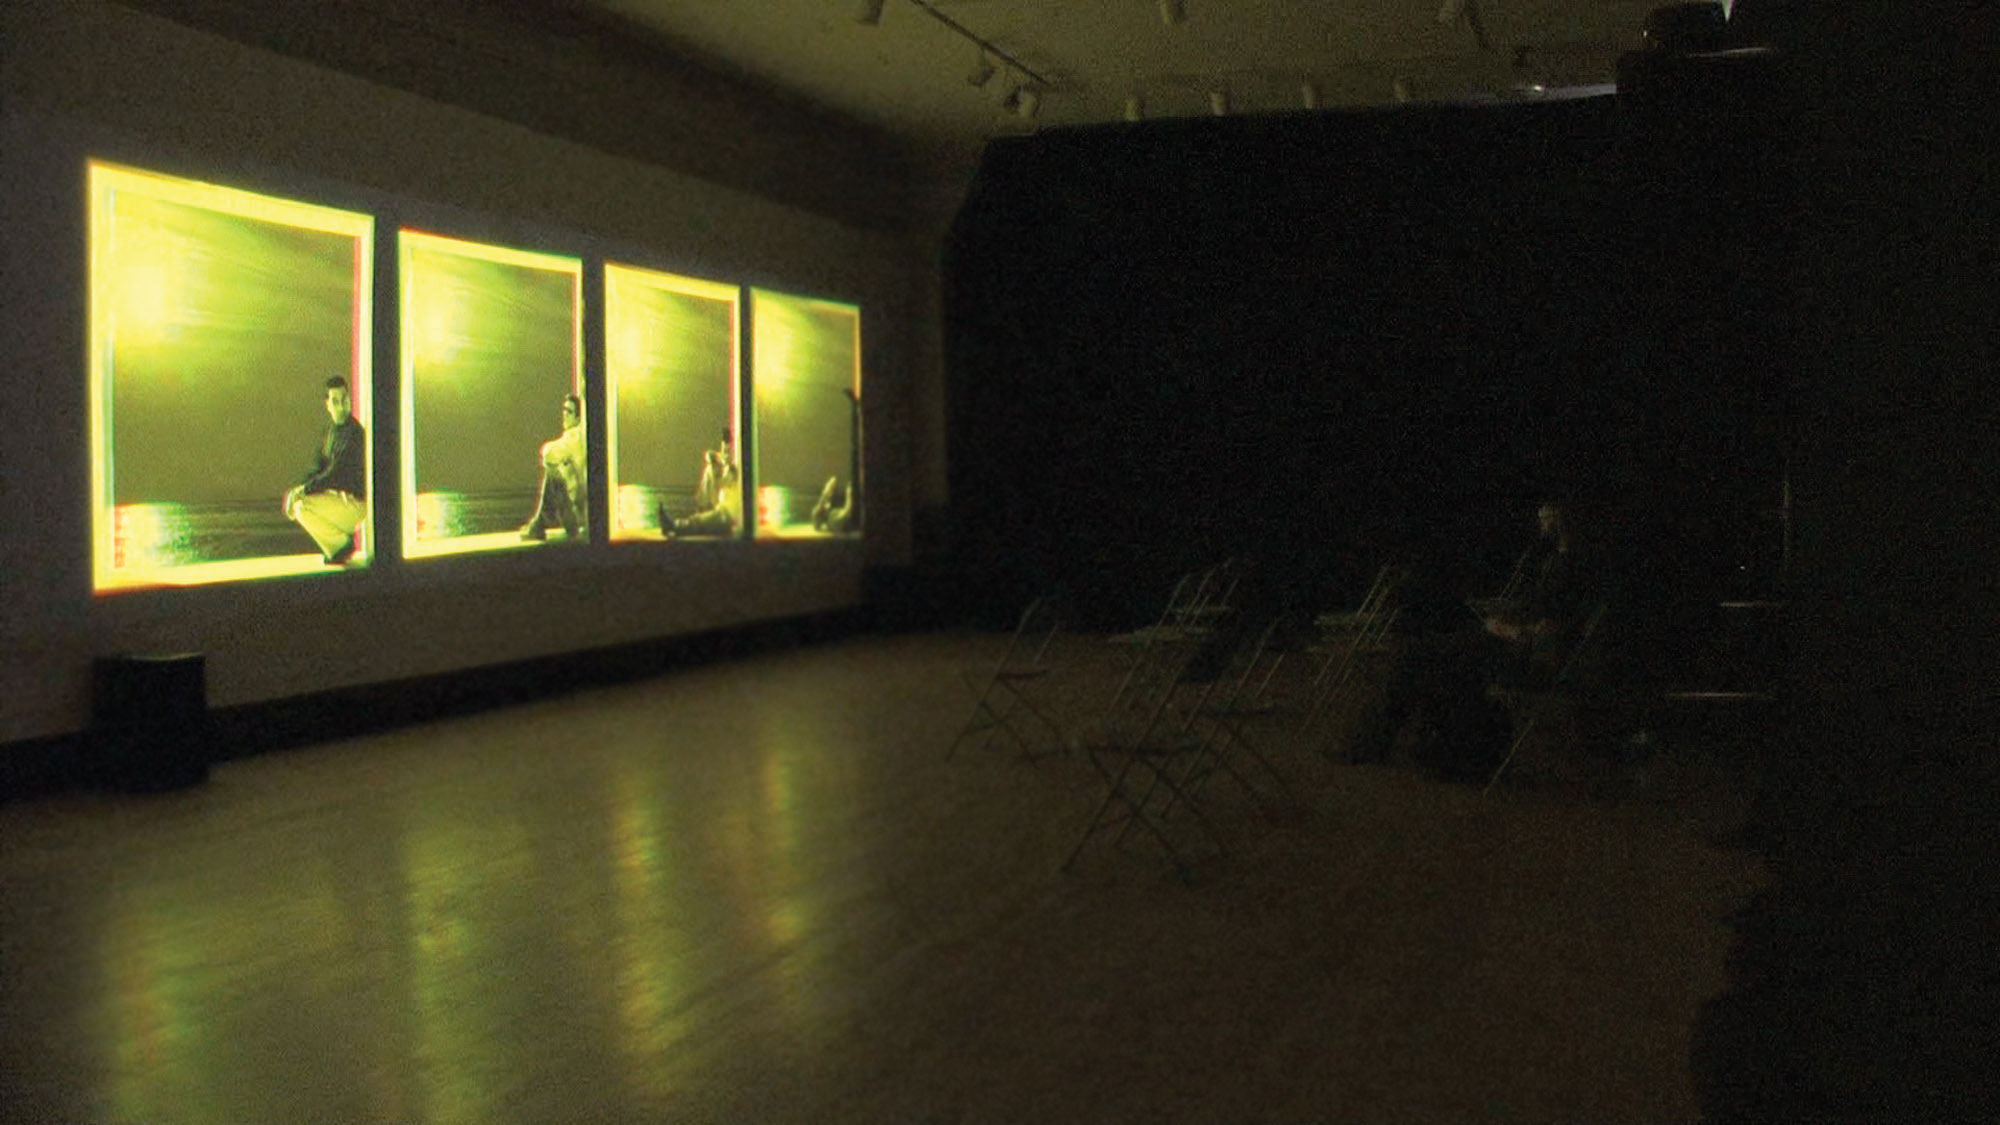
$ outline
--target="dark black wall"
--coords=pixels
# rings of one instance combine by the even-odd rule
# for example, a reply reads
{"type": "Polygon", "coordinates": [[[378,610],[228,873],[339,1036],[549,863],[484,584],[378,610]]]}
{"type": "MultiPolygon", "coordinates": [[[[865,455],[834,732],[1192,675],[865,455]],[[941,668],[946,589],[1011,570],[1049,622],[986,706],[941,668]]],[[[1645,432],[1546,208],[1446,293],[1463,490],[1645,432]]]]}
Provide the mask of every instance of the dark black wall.
{"type": "Polygon", "coordinates": [[[1770,279],[1778,254],[1757,123],[1746,116],[1695,137],[1611,99],[1171,122],[1048,134],[994,145],[955,230],[948,260],[949,438],[959,579],[1000,614],[1036,592],[1060,587],[1107,624],[1154,614],[1176,573],[1245,552],[1300,602],[1330,606],[1352,596],[1388,555],[1419,550],[1458,563],[1468,586],[1498,585],[1529,535],[1538,498],[1566,495],[1641,586],[1717,589],[1747,560],[1772,569],[1782,466],[1783,372],[1772,363],[1770,279]]]}

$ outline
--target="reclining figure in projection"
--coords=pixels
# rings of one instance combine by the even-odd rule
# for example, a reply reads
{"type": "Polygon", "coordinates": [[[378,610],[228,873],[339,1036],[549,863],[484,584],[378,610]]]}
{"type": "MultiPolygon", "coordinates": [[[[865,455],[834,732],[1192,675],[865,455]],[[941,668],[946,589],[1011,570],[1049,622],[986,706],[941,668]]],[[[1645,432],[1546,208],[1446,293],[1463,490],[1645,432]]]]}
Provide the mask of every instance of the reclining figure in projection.
{"type": "Polygon", "coordinates": [[[815,530],[831,534],[841,534],[852,530],[855,522],[858,490],[850,486],[842,489],[838,475],[827,480],[811,514],[811,522],[815,530]]]}
{"type": "Polygon", "coordinates": [[[827,480],[811,513],[811,524],[816,531],[831,534],[844,534],[855,530],[859,523],[860,397],[852,388],[842,388],[850,403],[852,464],[849,484],[843,489],[837,474],[827,480]]]}
{"type": "Polygon", "coordinates": [[[582,527],[582,508],[586,494],[586,451],[580,399],[572,393],[562,400],[562,434],[540,446],[541,480],[535,512],[519,534],[523,540],[544,541],[549,527],[559,523],[568,538],[577,539],[582,527]]]}
{"type": "Polygon", "coordinates": [[[346,565],[357,549],[357,531],[367,518],[366,461],[366,435],[364,427],[353,417],[349,386],[344,378],[334,376],[325,381],[325,408],[331,422],[310,470],[283,496],[282,513],[311,535],[328,566],[346,565]]]}
{"type": "Polygon", "coordinates": [[[688,516],[676,519],[661,504],[658,510],[659,526],[664,537],[673,538],[682,535],[726,536],[736,532],[741,522],[741,501],[740,470],[734,458],[732,431],[725,427],[721,432],[717,447],[704,452],[704,466],[696,493],[696,510],[688,516]]]}

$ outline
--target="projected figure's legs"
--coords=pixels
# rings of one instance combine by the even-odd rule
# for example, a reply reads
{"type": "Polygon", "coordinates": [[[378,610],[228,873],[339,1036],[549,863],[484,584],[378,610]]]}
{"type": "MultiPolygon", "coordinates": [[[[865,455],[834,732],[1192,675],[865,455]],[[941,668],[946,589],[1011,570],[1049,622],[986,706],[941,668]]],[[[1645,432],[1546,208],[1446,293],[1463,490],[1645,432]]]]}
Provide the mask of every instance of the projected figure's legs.
{"type": "Polygon", "coordinates": [[[564,482],[559,474],[549,471],[545,466],[536,509],[530,520],[522,529],[521,536],[524,540],[540,541],[545,539],[548,527],[560,524],[568,538],[578,537],[580,523],[575,505],[564,482]]]}
{"type": "Polygon", "coordinates": [[[339,565],[346,562],[355,551],[355,534],[368,515],[365,503],[348,493],[341,491],[327,491],[301,495],[291,509],[291,518],[310,535],[329,564],[339,565]]]}
{"type": "Polygon", "coordinates": [[[661,527],[673,535],[727,535],[734,531],[734,519],[730,512],[720,509],[712,509],[676,519],[661,512],[661,527]]]}
{"type": "Polygon", "coordinates": [[[854,510],[856,496],[854,488],[841,489],[838,476],[828,479],[812,511],[811,520],[815,530],[832,533],[840,533],[848,530],[854,510]],[[837,493],[841,496],[840,503],[836,507],[835,500],[837,493]]]}

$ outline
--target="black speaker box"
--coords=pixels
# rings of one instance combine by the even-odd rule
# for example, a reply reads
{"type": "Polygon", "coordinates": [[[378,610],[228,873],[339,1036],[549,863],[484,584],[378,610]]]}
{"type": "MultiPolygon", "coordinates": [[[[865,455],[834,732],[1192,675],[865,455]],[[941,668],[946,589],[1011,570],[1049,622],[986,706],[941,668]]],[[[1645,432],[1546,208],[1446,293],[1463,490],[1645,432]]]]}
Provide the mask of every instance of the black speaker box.
{"type": "Polygon", "coordinates": [[[157,792],[194,786],[207,779],[210,763],[205,680],[205,660],[201,653],[105,656],[94,661],[92,748],[98,780],[109,788],[129,792],[157,792]]]}

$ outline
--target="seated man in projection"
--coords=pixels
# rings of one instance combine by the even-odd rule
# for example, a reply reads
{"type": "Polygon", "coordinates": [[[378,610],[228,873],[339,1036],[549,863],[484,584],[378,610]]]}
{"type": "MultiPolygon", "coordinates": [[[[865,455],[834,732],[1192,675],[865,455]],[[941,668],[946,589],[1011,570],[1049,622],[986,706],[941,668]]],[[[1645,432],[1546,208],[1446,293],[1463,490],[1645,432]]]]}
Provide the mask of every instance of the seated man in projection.
{"type": "Polygon", "coordinates": [[[675,519],[662,504],[658,510],[659,523],[663,536],[670,538],[682,535],[700,535],[721,536],[733,534],[740,526],[741,516],[740,470],[733,457],[733,433],[727,427],[721,431],[718,447],[704,453],[704,466],[696,494],[696,510],[688,516],[675,519]]]}
{"type": "Polygon", "coordinates": [[[571,393],[563,398],[561,410],[562,434],[540,446],[541,478],[535,512],[519,534],[523,540],[544,541],[550,526],[560,524],[568,538],[579,537],[586,494],[586,445],[579,397],[571,393]]]}
{"type": "Polygon", "coordinates": [[[345,379],[337,376],[325,380],[325,408],[331,422],[311,468],[284,496],[282,507],[285,517],[295,522],[313,538],[327,565],[338,566],[349,562],[357,547],[357,531],[368,516],[366,497],[366,434],[363,426],[353,418],[349,388],[345,379]]]}

